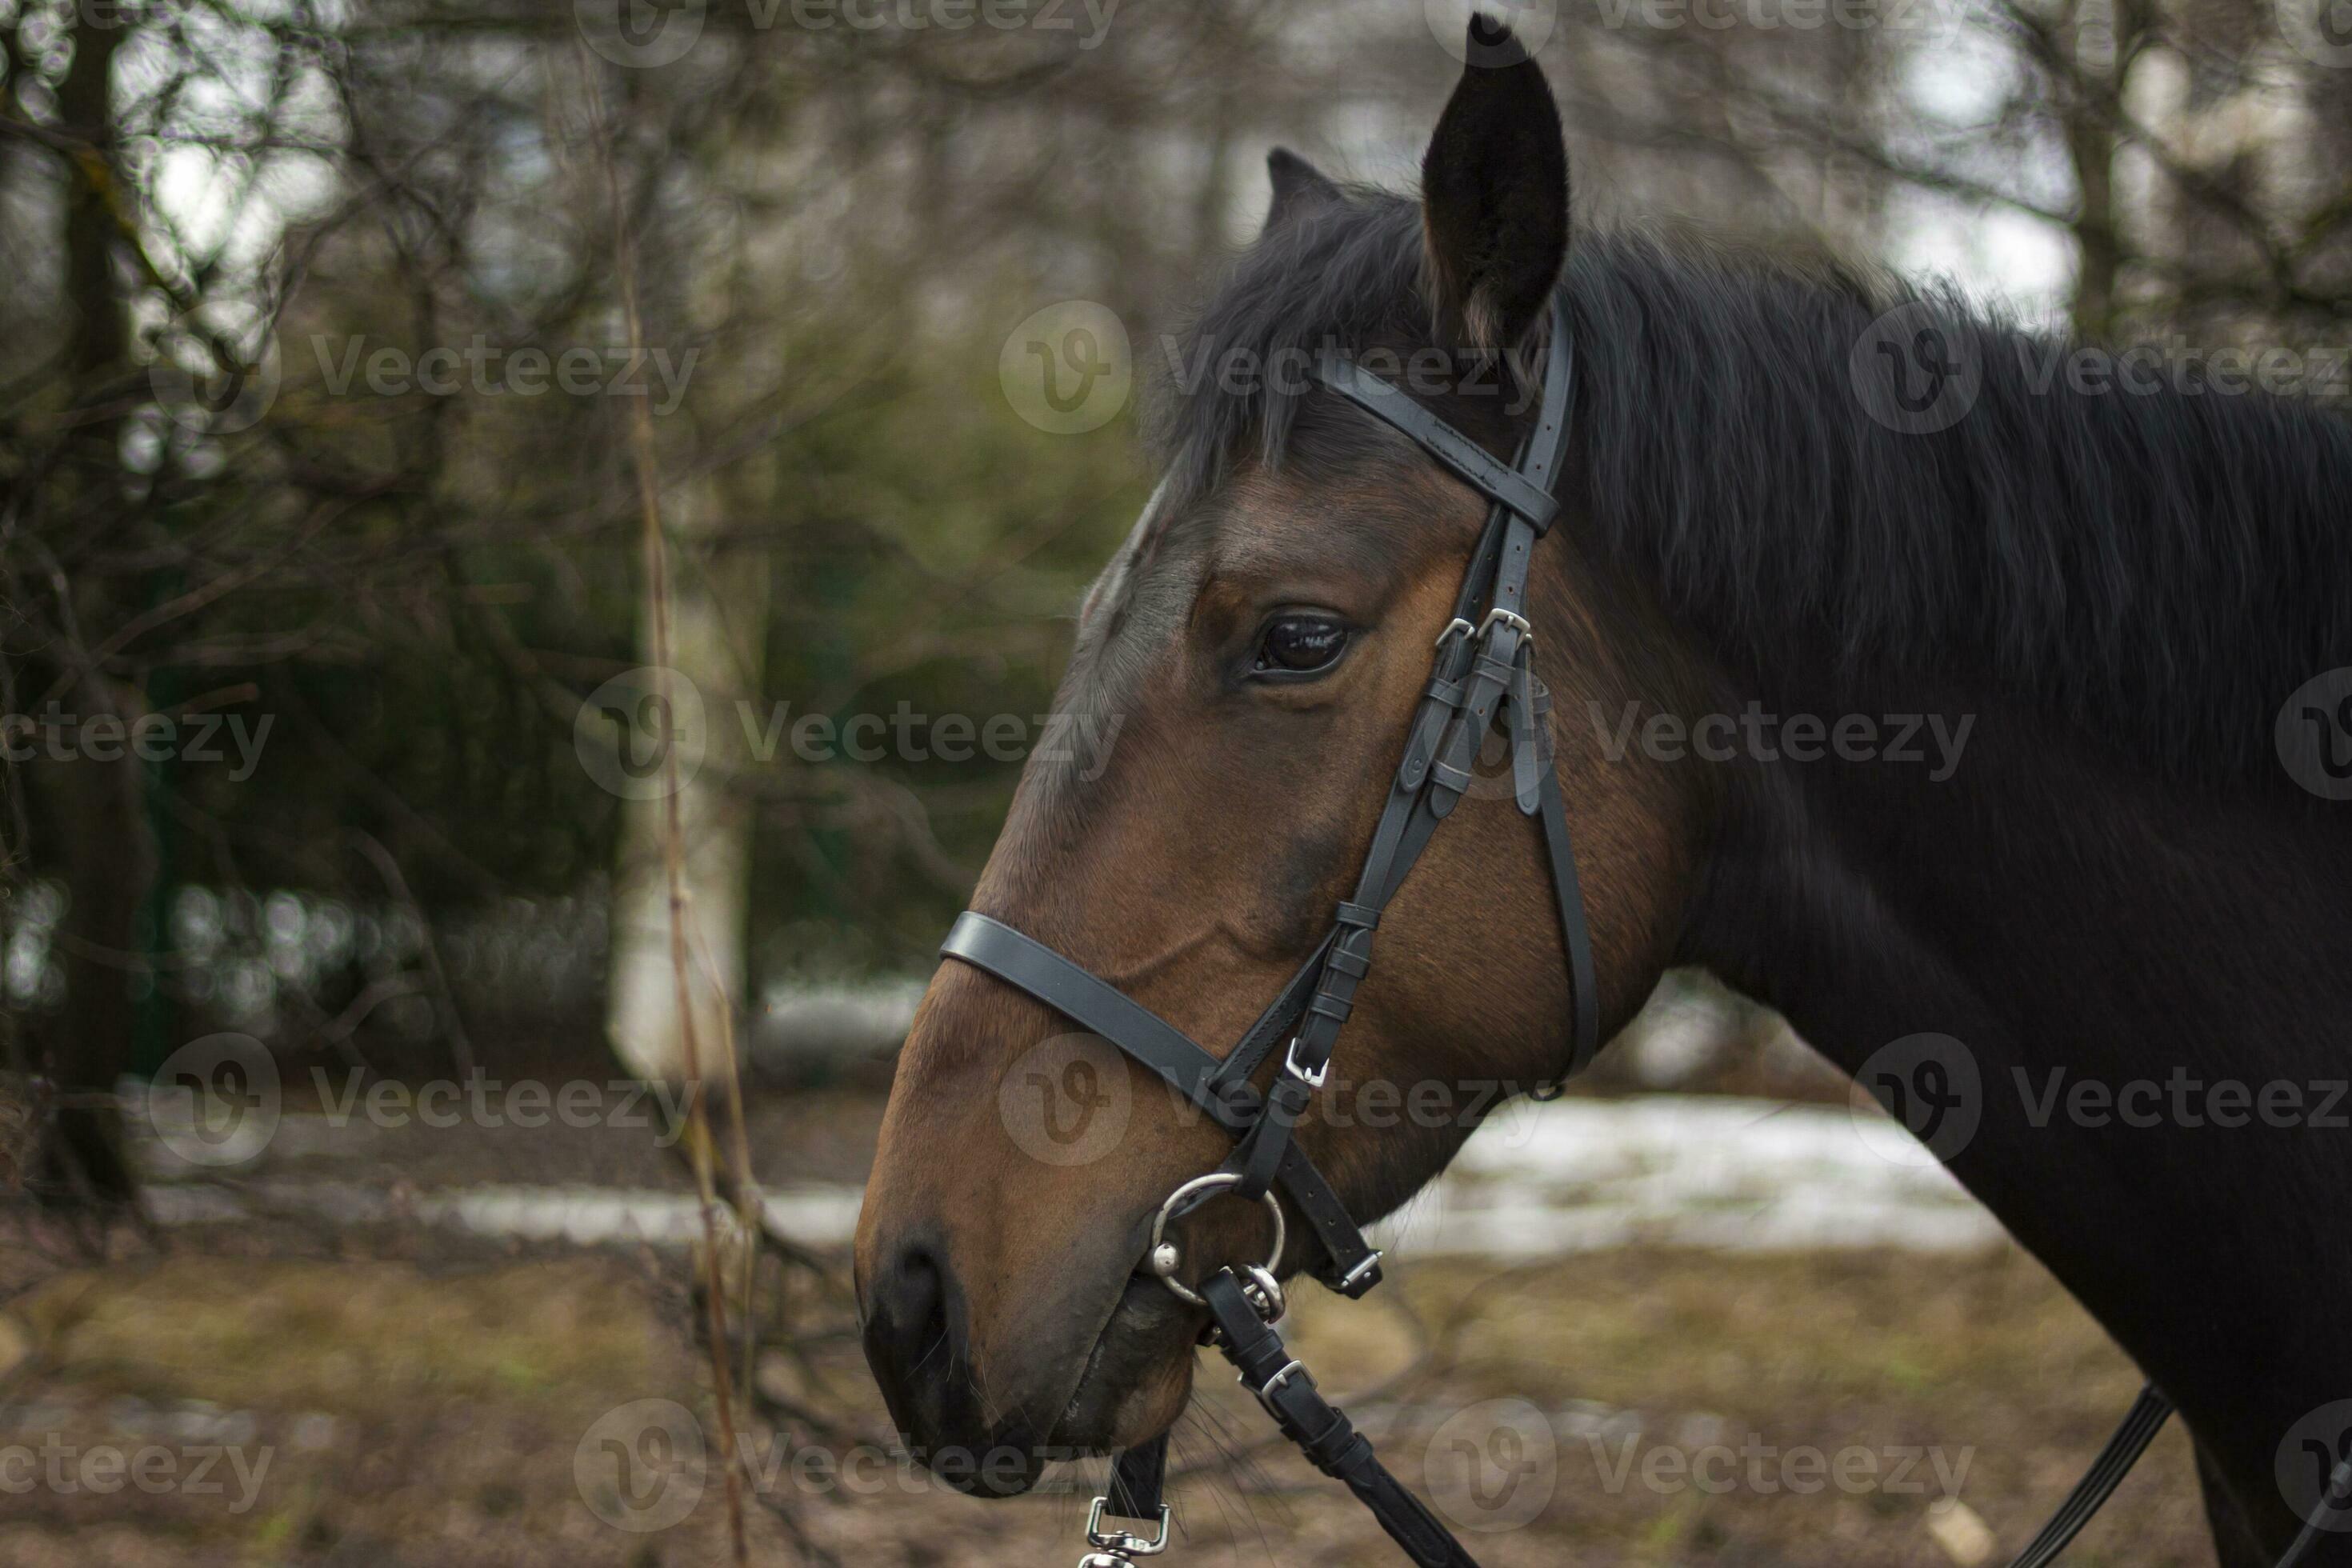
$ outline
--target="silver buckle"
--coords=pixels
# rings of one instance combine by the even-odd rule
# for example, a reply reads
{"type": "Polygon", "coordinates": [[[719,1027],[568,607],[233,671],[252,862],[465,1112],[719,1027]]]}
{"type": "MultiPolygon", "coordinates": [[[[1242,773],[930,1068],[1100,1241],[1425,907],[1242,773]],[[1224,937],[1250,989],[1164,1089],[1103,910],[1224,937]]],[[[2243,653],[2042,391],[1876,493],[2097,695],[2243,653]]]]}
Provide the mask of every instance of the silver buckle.
{"type": "Polygon", "coordinates": [[[1299,1043],[1298,1037],[1294,1036],[1286,1053],[1285,1071],[1303,1082],[1311,1089],[1319,1089],[1324,1086],[1330,1065],[1328,1058],[1322,1065],[1310,1073],[1300,1065],[1296,1053],[1299,1043]]]}
{"type": "MultiPolygon", "coordinates": [[[[1258,1401],[1270,1415],[1276,1415],[1271,1399],[1276,1390],[1295,1373],[1304,1374],[1306,1370],[1300,1361],[1292,1358],[1269,1379],[1263,1387],[1254,1392],[1258,1401]]],[[[1245,1378],[1237,1378],[1237,1382],[1246,1383],[1245,1378]]]]}
{"type": "Polygon", "coordinates": [[[1342,1278],[1339,1287],[1343,1293],[1352,1289],[1364,1275],[1379,1268],[1384,1257],[1384,1251],[1373,1250],[1342,1278]]]}
{"type": "Polygon", "coordinates": [[[1531,623],[1524,616],[1498,605],[1490,608],[1477,627],[1475,635],[1483,639],[1493,626],[1499,622],[1516,630],[1526,643],[1532,644],[1535,640],[1535,635],[1531,623]]]}
{"type": "Polygon", "coordinates": [[[1467,637],[1475,635],[1475,628],[1466,620],[1457,616],[1452,619],[1436,638],[1433,647],[1442,649],[1450,639],[1457,636],[1467,637]]]}
{"type": "Polygon", "coordinates": [[[1107,1531],[1101,1529],[1103,1516],[1109,1500],[1106,1495],[1095,1498],[1086,1528],[1087,1542],[1099,1551],[1125,1557],[1151,1556],[1163,1552],[1168,1548],[1171,1528],[1171,1508],[1164,1503],[1160,1508],[1157,1535],[1150,1540],[1118,1529],[1107,1531]]]}

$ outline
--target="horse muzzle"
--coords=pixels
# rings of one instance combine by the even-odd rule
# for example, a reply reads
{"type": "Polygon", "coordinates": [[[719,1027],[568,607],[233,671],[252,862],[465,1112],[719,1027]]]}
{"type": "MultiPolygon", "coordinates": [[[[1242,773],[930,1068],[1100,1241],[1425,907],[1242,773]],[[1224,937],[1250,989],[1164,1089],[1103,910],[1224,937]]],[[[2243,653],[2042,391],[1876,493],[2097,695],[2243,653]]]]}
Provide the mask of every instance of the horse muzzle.
{"type": "Polygon", "coordinates": [[[1133,1275],[1128,1263],[1103,1271],[1072,1268],[1055,1278],[1032,1281],[986,1343],[975,1339],[971,1295],[936,1236],[919,1230],[859,1270],[863,1346],[894,1423],[912,1457],[958,1493],[991,1498],[1016,1497],[1034,1489],[1051,1462],[1094,1457],[1152,1436],[1172,1422],[1189,1391],[1192,1344],[1198,1324],[1156,1279],[1133,1275]]]}

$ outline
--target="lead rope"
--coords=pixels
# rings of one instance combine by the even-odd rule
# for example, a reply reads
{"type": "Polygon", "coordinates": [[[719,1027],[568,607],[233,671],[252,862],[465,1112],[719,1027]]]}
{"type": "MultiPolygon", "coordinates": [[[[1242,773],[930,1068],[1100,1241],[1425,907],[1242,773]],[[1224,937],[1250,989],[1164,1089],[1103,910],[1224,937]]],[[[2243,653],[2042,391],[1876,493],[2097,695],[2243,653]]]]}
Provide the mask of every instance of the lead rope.
{"type": "MultiPolygon", "coordinates": [[[[2147,1384],[2103,1450],[2070,1496],[2010,1568],[2047,1568],[2107,1501],[2176,1408],[2160,1388],[2147,1384]]],[[[2337,1464],[2315,1509],[2286,1552],[2277,1561],[2273,1568],[2294,1568],[2337,1517],[2352,1507],[2352,1457],[2337,1464]]]]}
{"type": "MultiPolygon", "coordinates": [[[[1475,1563],[1437,1521],[1385,1470],[1337,1408],[1325,1402],[1298,1362],[1286,1357],[1280,1337],[1260,1317],[1257,1294],[1236,1285],[1228,1270],[1202,1289],[1217,1319],[1216,1342],[1285,1434],[1328,1473],[1346,1481],[1420,1568],[1477,1568],[1475,1563]],[[1355,1474],[1324,1464],[1307,1436],[1320,1431],[1341,1448],[1360,1447],[1355,1474]],[[1236,1336],[1227,1325],[1238,1297],[1259,1332],[1236,1336]],[[1287,1393],[1294,1384],[1304,1384],[1303,1396],[1287,1393]]],[[[1161,1500],[1169,1441],[1164,1436],[1140,1448],[1123,1451],[1115,1463],[1108,1499],[1098,1500],[1088,1527],[1089,1542],[1100,1549],[1082,1561],[1079,1568],[1132,1568],[1132,1555],[1156,1555],[1168,1542],[1170,1510],[1161,1500]],[[1122,1517],[1158,1519],[1157,1541],[1097,1531],[1106,1501],[1122,1517]],[[1118,1542],[1142,1542],[1121,1552],[1118,1542]]],[[[2109,1500],[2174,1411],[2168,1397],[2152,1384],[2146,1386],[2092,1466],[2063,1503],[2008,1568],[2048,1568],[2109,1500]]],[[[2352,1509],[2352,1457],[2337,1464],[2318,1503],[2274,1568],[2296,1568],[2326,1531],[2352,1509]]]]}
{"type": "MultiPolygon", "coordinates": [[[[1209,1339],[1235,1369],[1239,1384],[1251,1392],[1285,1436],[1324,1473],[1345,1483],[1418,1568],[1479,1568],[1444,1524],[1386,1468],[1344,1412],[1326,1399],[1304,1364],[1291,1355],[1275,1327],[1286,1310],[1281,1289],[1268,1271],[1252,1267],[1244,1279],[1223,1268],[1199,1289],[1214,1322],[1209,1339]]],[[[1166,1436],[1120,1455],[1105,1497],[1097,1499],[1087,1530],[1091,1551],[1078,1568],[1133,1568],[1133,1559],[1164,1552],[1170,1539],[1170,1510],[1162,1500],[1168,1442],[1166,1436]],[[1102,1527],[1105,1514],[1156,1524],[1150,1535],[1102,1527]]]]}

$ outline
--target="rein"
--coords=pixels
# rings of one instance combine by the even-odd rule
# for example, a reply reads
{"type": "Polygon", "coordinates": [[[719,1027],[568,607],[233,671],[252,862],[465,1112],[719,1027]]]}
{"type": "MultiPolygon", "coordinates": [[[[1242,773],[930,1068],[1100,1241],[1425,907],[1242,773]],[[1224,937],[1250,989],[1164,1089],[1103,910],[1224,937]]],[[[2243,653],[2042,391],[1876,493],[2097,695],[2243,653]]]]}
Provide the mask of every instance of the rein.
{"type": "MultiPolygon", "coordinates": [[[[1158,1210],[1142,1268],[1187,1304],[1209,1311],[1206,1334],[1283,1432],[1321,1471],[1346,1483],[1419,1568],[1477,1568],[1446,1527],[1390,1473],[1275,1331],[1286,1309],[1278,1276],[1288,1236],[1284,1198],[1305,1223],[1321,1251],[1313,1276],[1346,1298],[1360,1299],[1381,1280],[1381,1259],[1292,1133],[1326,1079],[1339,1035],[1370,966],[1378,921],[1436,830],[1468,791],[1480,748],[1499,718],[1510,743],[1513,795],[1519,812],[1539,819],[1571,983],[1574,1013],[1570,1056],[1557,1078],[1528,1091],[1549,1100],[1599,1051],[1601,1027],[1589,931],[1552,750],[1549,691],[1533,671],[1534,628],[1525,614],[1531,551],[1559,513],[1553,491],[1566,458],[1575,363],[1564,302],[1556,299],[1540,408],[1512,464],[1505,464],[1406,395],[1345,357],[1327,352],[1316,369],[1320,383],[1413,441],[1492,503],[1465,574],[1351,898],[1338,904],[1332,929],[1223,1060],[1108,984],[1016,929],[971,910],[957,918],[940,952],[1012,984],[1108,1041],[1184,1095],[1236,1142],[1223,1167],[1184,1184],[1158,1210]],[[1166,1237],[1170,1224],[1220,1195],[1263,1204],[1273,1220],[1273,1242],[1265,1264],[1222,1268],[1195,1288],[1181,1281],[1182,1251],[1166,1237]],[[1250,1080],[1286,1038],[1282,1064],[1263,1095],[1250,1080]]],[[[1172,1513],[1163,1499],[1169,1437],[1119,1454],[1106,1494],[1093,1501],[1082,1568],[1125,1568],[1170,1546],[1172,1513]],[[1141,1526],[1142,1531],[1106,1526],[1107,1518],[1141,1526]]],[[[2169,1398],[2149,1384],[2084,1479],[2011,1568],[2046,1568],[2116,1489],[2172,1411],[2169,1398]]],[[[2294,1568],[2334,1517],[2352,1505],[2352,1458],[2336,1466],[2320,1506],[2276,1568],[2294,1568]]]]}

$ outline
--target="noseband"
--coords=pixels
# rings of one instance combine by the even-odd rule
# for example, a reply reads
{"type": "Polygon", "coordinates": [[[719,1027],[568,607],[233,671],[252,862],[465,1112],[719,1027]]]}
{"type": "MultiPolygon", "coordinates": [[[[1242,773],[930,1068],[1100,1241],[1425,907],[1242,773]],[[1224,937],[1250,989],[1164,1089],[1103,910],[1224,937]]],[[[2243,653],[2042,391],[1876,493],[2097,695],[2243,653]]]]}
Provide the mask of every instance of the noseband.
{"type": "MultiPolygon", "coordinates": [[[[1112,1044],[1181,1093],[1236,1142],[1223,1167],[1182,1184],[1158,1210],[1142,1267],[1188,1305],[1208,1309],[1213,1342],[1281,1429],[1322,1471],[1347,1483],[1420,1568],[1476,1568],[1475,1563],[1433,1514],[1384,1468],[1345,1415],[1329,1404],[1274,1330],[1286,1310],[1277,1274],[1286,1247],[1285,1198],[1320,1248],[1310,1272],[1337,1293],[1358,1300],[1381,1281],[1381,1258],[1293,1135],[1296,1123],[1325,1082],[1339,1033],[1370,966],[1379,920],[1436,830],[1469,790],[1480,749],[1499,718],[1510,743],[1513,795],[1519,812],[1539,820],[1573,994],[1570,1052],[1557,1077],[1528,1092],[1549,1100],[1600,1048],[1599,1009],[1587,921],[1553,757],[1548,690],[1532,668],[1536,632],[1526,613],[1530,552],[1558,515],[1553,490],[1565,461],[1575,362],[1564,300],[1556,297],[1540,407],[1509,465],[1347,357],[1326,352],[1316,371],[1321,384],[1404,435],[1491,502],[1489,514],[1458,593],[1351,898],[1339,903],[1330,931],[1223,1059],[1107,983],[1013,927],[971,910],[958,917],[940,952],[1011,984],[1112,1044]],[[1273,1246],[1265,1264],[1220,1268],[1195,1287],[1181,1281],[1182,1252],[1167,1236],[1170,1224],[1219,1195],[1265,1204],[1273,1218],[1273,1246]],[[1251,1081],[1277,1045],[1286,1041],[1281,1065],[1263,1095],[1251,1081]]],[[[1169,1438],[1120,1453],[1106,1495],[1094,1500],[1082,1568],[1123,1568],[1168,1548],[1171,1511],[1162,1500],[1169,1438]],[[1150,1534],[1105,1528],[1106,1516],[1147,1526],[1150,1534]]],[[[2011,1568],[2045,1568],[2113,1491],[2171,1412],[2170,1402],[2151,1384],[2063,1508],[2011,1568]]],[[[2292,1568],[2352,1489],[2352,1458],[2338,1467],[2321,1508],[2277,1568],[2292,1568]]]]}

